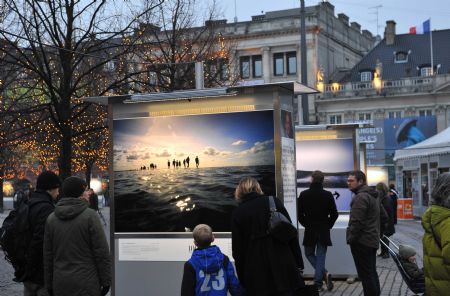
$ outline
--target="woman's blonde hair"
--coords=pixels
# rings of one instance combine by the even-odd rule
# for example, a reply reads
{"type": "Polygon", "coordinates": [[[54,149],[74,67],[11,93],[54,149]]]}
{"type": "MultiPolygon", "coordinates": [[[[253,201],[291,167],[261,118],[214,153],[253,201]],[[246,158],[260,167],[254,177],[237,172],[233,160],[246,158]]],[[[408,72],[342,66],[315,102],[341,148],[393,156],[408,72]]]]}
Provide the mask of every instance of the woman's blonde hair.
{"type": "Polygon", "coordinates": [[[261,189],[260,185],[256,179],[252,177],[245,177],[240,180],[240,181],[235,191],[235,199],[239,201],[240,199],[241,201],[242,197],[250,193],[254,192],[260,195],[264,194],[262,190],[261,189]]]}

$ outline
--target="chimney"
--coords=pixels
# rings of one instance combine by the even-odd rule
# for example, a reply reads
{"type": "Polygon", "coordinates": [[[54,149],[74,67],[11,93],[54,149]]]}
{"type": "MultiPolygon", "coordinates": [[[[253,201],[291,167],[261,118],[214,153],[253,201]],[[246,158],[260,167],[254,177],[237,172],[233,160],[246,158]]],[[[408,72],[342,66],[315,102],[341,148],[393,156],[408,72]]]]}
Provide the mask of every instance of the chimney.
{"type": "Polygon", "coordinates": [[[351,28],[353,28],[359,32],[360,32],[361,28],[361,25],[359,23],[355,22],[351,22],[351,28]]]}
{"type": "Polygon", "coordinates": [[[384,34],[384,37],[386,41],[386,45],[393,45],[395,40],[396,30],[396,22],[392,20],[388,20],[390,21],[386,21],[386,26],[384,34]]]}
{"type": "Polygon", "coordinates": [[[342,21],[342,22],[348,26],[349,24],[349,18],[346,14],[342,13],[339,13],[338,15],[338,19],[342,21]]]}

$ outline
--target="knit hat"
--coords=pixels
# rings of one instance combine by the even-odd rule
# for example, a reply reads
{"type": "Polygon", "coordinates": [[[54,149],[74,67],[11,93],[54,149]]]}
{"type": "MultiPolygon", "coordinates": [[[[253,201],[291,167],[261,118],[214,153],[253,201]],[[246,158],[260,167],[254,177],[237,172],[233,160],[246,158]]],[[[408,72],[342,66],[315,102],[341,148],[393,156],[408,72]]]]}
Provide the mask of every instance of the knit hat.
{"type": "Polygon", "coordinates": [[[416,253],[415,249],[411,246],[407,245],[399,245],[399,253],[400,257],[406,260],[407,259],[415,255],[416,253]]]}
{"type": "Polygon", "coordinates": [[[87,187],[87,183],[82,179],[74,176],[68,177],[70,178],[65,179],[62,185],[62,192],[64,197],[68,197],[77,198],[81,196],[87,187]]]}
{"type": "Polygon", "coordinates": [[[61,181],[60,179],[54,172],[50,171],[44,171],[38,176],[36,184],[36,189],[43,190],[45,191],[50,190],[61,187],[61,181]]]}

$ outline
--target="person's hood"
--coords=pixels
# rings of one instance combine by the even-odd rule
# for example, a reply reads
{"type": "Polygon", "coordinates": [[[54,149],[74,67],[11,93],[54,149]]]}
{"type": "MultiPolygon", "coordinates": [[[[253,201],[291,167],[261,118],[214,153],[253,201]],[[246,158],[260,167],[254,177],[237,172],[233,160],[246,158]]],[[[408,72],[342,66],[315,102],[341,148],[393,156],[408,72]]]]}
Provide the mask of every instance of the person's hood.
{"type": "Polygon", "coordinates": [[[423,226],[426,231],[431,233],[432,232],[432,228],[436,228],[436,226],[445,220],[450,219],[450,209],[440,206],[436,205],[432,205],[425,213],[422,218],[422,222],[423,226]]]}
{"type": "Polygon", "coordinates": [[[412,246],[406,245],[399,245],[399,253],[400,257],[406,260],[411,257],[416,255],[416,251],[415,250],[412,246]]]}
{"type": "Polygon", "coordinates": [[[43,190],[37,190],[33,192],[32,193],[28,202],[28,205],[33,205],[34,203],[38,203],[42,201],[48,201],[49,203],[53,203],[53,200],[49,193],[43,190]]]}
{"type": "Polygon", "coordinates": [[[57,204],[55,208],[55,216],[60,219],[63,220],[70,220],[74,218],[80,214],[85,210],[88,208],[88,203],[85,201],[79,198],[62,198],[57,204]]]}
{"type": "Polygon", "coordinates": [[[362,193],[367,193],[371,196],[375,198],[378,198],[378,192],[374,189],[370,187],[367,185],[363,185],[357,188],[355,193],[357,194],[362,193]]]}
{"type": "Polygon", "coordinates": [[[251,192],[247,194],[242,197],[239,201],[241,203],[243,203],[254,199],[263,196],[261,195],[256,192],[251,192]]]}
{"type": "Polygon", "coordinates": [[[218,271],[223,265],[224,256],[220,250],[217,246],[210,246],[210,247],[198,249],[194,250],[190,261],[206,273],[213,273],[218,271]]]}

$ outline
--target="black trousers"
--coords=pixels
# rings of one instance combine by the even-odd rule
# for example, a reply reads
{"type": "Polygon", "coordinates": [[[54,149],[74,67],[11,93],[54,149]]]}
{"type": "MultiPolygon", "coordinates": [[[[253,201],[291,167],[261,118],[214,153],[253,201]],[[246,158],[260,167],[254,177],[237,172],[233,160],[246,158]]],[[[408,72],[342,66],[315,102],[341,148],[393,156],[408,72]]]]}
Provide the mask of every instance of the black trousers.
{"type": "MultiPolygon", "coordinates": [[[[383,244],[381,244],[381,254],[388,254],[389,252],[388,253],[388,248],[383,244]]],[[[383,237],[381,240],[388,246],[389,246],[389,242],[388,238],[383,237]]]]}
{"type": "Polygon", "coordinates": [[[357,243],[350,245],[351,250],[357,271],[358,277],[361,281],[363,286],[364,296],[379,296],[381,292],[380,289],[380,285],[378,275],[376,269],[376,255],[377,249],[368,247],[357,243]]]}

